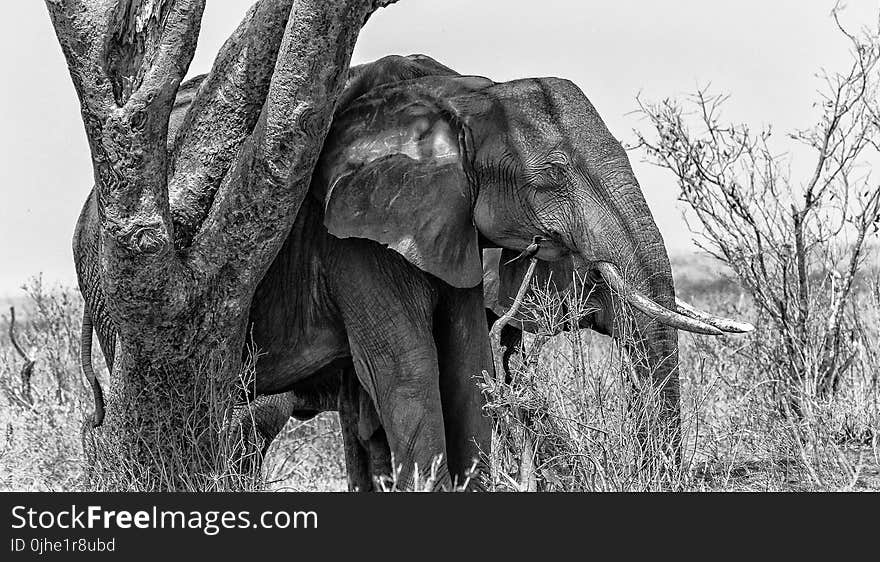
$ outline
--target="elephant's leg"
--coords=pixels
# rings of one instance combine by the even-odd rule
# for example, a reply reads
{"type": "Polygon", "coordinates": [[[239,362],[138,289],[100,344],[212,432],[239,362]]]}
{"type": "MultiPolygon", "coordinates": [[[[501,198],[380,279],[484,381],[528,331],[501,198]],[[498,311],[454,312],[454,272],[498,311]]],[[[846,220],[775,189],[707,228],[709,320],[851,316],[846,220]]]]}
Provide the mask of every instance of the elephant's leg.
{"type": "MultiPolygon", "coordinates": [[[[488,335],[488,328],[482,304],[483,298],[481,286],[469,289],[459,289],[446,286],[442,291],[439,305],[435,313],[434,332],[440,360],[440,387],[448,450],[450,471],[459,484],[464,483],[474,468],[482,469],[481,454],[488,455],[491,442],[491,421],[483,412],[484,399],[476,382],[484,369],[494,377],[494,369],[488,335]]],[[[478,486],[478,478],[471,478],[470,487],[478,486]]]]}
{"type": "MultiPolygon", "coordinates": [[[[342,426],[342,430],[346,462],[349,491],[376,491],[380,489],[379,483],[386,483],[391,481],[392,470],[391,465],[391,451],[384,430],[380,424],[367,439],[363,439],[360,433],[359,416],[352,416],[353,412],[349,410],[344,414],[340,409],[340,422],[342,426]]],[[[378,418],[378,414],[374,410],[372,416],[378,418]]]]}
{"type": "Polygon", "coordinates": [[[373,490],[373,485],[369,459],[369,452],[358,439],[356,414],[348,407],[340,405],[339,414],[347,474],[348,491],[353,492],[365,492],[373,490]]]}
{"type": "Polygon", "coordinates": [[[374,489],[368,443],[363,442],[359,437],[360,405],[361,396],[364,392],[352,369],[347,369],[343,372],[341,389],[338,400],[338,411],[343,441],[349,491],[357,491],[366,492],[374,489]]]}
{"type": "Polygon", "coordinates": [[[373,399],[394,458],[395,470],[399,470],[398,481],[401,487],[412,487],[415,465],[423,481],[435,460],[439,458],[434,487],[448,487],[451,482],[447,466],[445,434],[440,396],[437,354],[432,333],[433,309],[436,302],[436,291],[420,272],[395,254],[364,240],[345,240],[340,242],[344,249],[335,265],[334,284],[338,305],[344,320],[355,370],[360,383],[373,399]]]}
{"type": "Polygon", "coordinates": [[[353,368],[350,374],[350,379],[357,385],[359,402],[358,435],[363,447],[368,451],[370,463],[370,471],[374,482],[379,481],[386,481],[392,477],[392,455],[386,434],[372,399],[358,382],[353,368]]]}
{"type": "Polygon", "coordinates": [[[291,417],[301,420],[309,420],[322,412],[335,410],[341,385],[340,368],[334,365],[329,365],[294,386],[290,391],[274,394],[260,395],[236,407],[231,420],[231,428],[238,432],[235,437],[238,441],[236,445],[249,463],[261,462],[273,441],[291,417]]]}
{"type": "MultiPolygon", "coordinates": [[[[413,470],[417,467],[421,478],[427,477],[433,462],[439,458],[436,486],[448,486],[450,482],[446,459],[446,444],[435,351],[429,334],[416,334],[417,326],[406,326],[399,332],[394,332],[391,337],[398,342],[420,340],[401,357],[388,356],[387,351],[373,347],[374,335],[351,334],[351,347],[358,379],[373,395],[394,459],[395,470],[401,470],[398,477],[402,487],[409,488],[415,484],[413,470]]],[[[369,330],[375,332],[382,329],[379,325],[368,325],[369,330]]]]}
{"type": "Polygon", "coordinates": [[[339,412],[344,444],[350,491],[368,491],[377,489],[377,482],[387,482],[392,476],[391,453],[385,432],[371,398],[360,384],[354,371],[351,367],[343,376],[344,383],[339,399],[339,412]]]}
{"type": "Polygon", "coordinates": [[[264,456],[271,443],[285,425],[293,413],[294,404],[297,400],[293,392],[282,393],[282,394],[257,396],[248,406],[240,407],[238,416],[242,419],[241,425],[247,431],[253,432],[253,436],[258,438],[261,446],[261,452],[264,456]]]}
{"type": "Polygon", "coordinates": [[[235,452],[233,456],[238,473],[242,475],[255,475],[261,471],[263,461],[270,445],[292,415],[294,399],[291,392],[281,394],[259,396],[254,400],[235,409],[229,428],[232,432],[232,445],[235,452]]]}

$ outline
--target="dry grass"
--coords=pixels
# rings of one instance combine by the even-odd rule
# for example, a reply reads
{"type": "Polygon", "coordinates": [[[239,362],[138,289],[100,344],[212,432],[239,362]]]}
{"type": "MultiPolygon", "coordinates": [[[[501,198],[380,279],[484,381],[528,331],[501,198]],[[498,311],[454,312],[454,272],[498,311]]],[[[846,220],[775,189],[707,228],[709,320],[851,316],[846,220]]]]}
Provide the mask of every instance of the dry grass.
{"type": "MultiPolygon", "coordinates": [[[[516,387],[492,404],[501,417],[513,402],[526,414],[524,423],[510,423],[509,439],[515,441],[525,428],[535,436],[538,489],[582,491],[645,490],[880,490],[880,390],[879,386],[880,300],[868,290],[858,295],[865,336],[853,369],[836,394],[827,399],[803,392],[803,414],[797,419],[779,410],[779,392],[793,390],[768,379],[752,351],[771,335],[759,329],[754,335],[713,338],[681,334],[681,365],[683,420],[686,448],[680,468],[662,454],[664,444],[636,438],[638,427],[656,427],[657,417],[650,388],[632,392],[630,362],[609,339],[589,332],[567,333],[546,339],[527,337],[525,359],[518,370],[516,387]]],[[[19,337],[35,361],[32,405],[23,400],[18,374],[22,363],[8,341],[4,316],[0,349],[0,490],[83,490],[82,420],[92,409],[92,399],[78,367],[80,300],[74,289],[44,287],[38,281],[29,283],[27,302],[19,306],[19,337]]],[[[341,440],[336,414],[326,413],[306,422],[291,420],[267,452],[259,479],[228,465],[224,473],[192,479],[194,489],[250,489],[311,491],[344,490],[346,486],[341,440]]],[[[747,319],[754,318],[751,303],[728,281],[694,275],[696,280],[678,282],[691,302],[710,310],[747,319]]],[[[490,489],[517,489],[514,452],[496,470],[490,489]]],[[[686,268],[676,262],[678,278],[686,268]]],[[[553,307],[547,301],[536,308],[553,307]]]]}
{"type": "Polygon", "coordinates": [[[87,391],[79,371],[79,321],[81,313],[81,297],[72,289],[47,289],[37,277],[24,288],[27,295],[26,306],[18,308],[17,334],[20,342],[35,363],[32,384],[32,400],[28,401],[19,376],[22,363],[12,346],[8,336],[9,315],[3,314],[3,329],[0,335],[0,425],[3,435],[0,445],[0,488],[10,490],[56,491],[77,490],[82,470],[82,450],[79,437],[83,412],[90,411],[91,395],[87,391]]]}
{"type": "MultiPolygon", "coordinates": [[[[880,489],[880,418],[877,349],[880,338],[880,298],[864,287],[857,300],[863,331],[858,354],[836,394],[821,399],[810,380],[800,386],[767,377],[762,350],[777,336],[762,328],[748,336],[705,337],[681,333],[680,366],[684,455],[680,467],[664,454],[664,443],[638,438],[639,428],[648,428],[648,436],[663,435],[657,397],[650,387],[639,386],[631,362],[610,339],[587,331],[559,335],[527,337],[523,343],[523,361],[513,363],[514,383],[491,393],[493,414],[504,421],[506,454],[490,485],[498,490],[523,489],[518,474],[524,432],[534,441],[539,490],[558,491],[746,490],[753,491],[815,491],[880,489]],[[781,408],[789,393],[796,394],[802,409],[798,416],[781,408]],[[514,408],[527,415],[513,416],[514,408]]],[[[709,279],[707,283],[681,283],[690,287],[691,300],[701,308],[744,319],[756,318],[754,307],[731,280],[709,279]]],[[[557,331],[552,319],[559,318],[556,296],[538,291],[522,314],[543,320],[549,334],[557,331]]]]}

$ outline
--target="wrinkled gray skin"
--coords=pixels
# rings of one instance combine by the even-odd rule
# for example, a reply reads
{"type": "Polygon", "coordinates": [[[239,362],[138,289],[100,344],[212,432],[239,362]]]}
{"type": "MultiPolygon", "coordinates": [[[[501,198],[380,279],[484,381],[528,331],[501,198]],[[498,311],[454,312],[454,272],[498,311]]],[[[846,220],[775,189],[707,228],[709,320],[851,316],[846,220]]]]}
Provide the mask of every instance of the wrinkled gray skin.
{"type": "MultiPolygon", "coordinates": [[[[460,76],[426,56],[390,57],[354,69],[314,176],[312,188],[288,240],[255,295],[251,315],[254,342],[262,353],[257,365],[257,394],[286,393],[257,399],[254,410],[258,425],[269,438],[288,415],[311,415],[336,403],[342,413],[351,486],[369,489],[369,476],[357,476],[357,465],[375,473],[383,455],[371,452],[370,439],[383,441],[383,428],[396,458],[424,462],[428,452],[446,452],[446,444],[477,436],[477,445],[488,451],[488,431],[471,376],[492,367],[485,350],[487,324],[483,307],[481,248],[498,247],[520,251],[541,235],[539,260],[575,260],[597,283],[596,302],[603,306],[587,323],[599,332],[616,335],[610,292],[594,268],[613,263],[630,285],[665,309],[674,310],[674,285],[664,244],[625,153],[582,92],[570,81],[548,78],[495,83],[485,78],[460,76]],[[365,403],[350,384],[355,377],[372,400],[365,403]],[[370,402],[379,412],[371,423],[370,402]]],[[[646,351],[643,373],[661,387],[670,418],[678,417],[678,330],[637,313],[631,323],[636,343],[646,351]]],[[[83,288],[106,358],[112,334],[100,317],[101,302],[88,284],[83,288]]],[[[461,476],[476,446],[448,448],[449,469],[461,476]]],[[[78,271],[90,267],[88,260],[78,259],[78,271]]],[[[88,205],[80,222],[91,221],[88,205]]]]}

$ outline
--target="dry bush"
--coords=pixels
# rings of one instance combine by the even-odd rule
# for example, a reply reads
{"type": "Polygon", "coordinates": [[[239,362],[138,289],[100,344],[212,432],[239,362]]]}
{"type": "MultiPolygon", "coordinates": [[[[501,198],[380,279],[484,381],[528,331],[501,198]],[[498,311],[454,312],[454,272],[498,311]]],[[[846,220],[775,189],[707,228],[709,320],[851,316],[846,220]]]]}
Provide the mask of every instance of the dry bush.
{"type": "Polygon", "coordinates": [[[730,279],[683,283],[701,308],[756,321],[757,331],[747,336],[710,338],[681,334],[682,425],[687,448],[680,467],[665,457],[663,443],[653,443],[651,435],[662,435],[654,394],[636,381],[632,364],[641,358],[625,356],[619,344],[576,331],[547,340],[559,327],[559,304],[552,292],[539,293],[524,313],[545,324],[545,333],[526,339],[512,385],[486,386],[492,412],[499,422],[502,459],[495,463],[491,485],[497,489],[522,489],[523,443],[533,443],[539,490],[662,490],[673,489],[826,490],[880,488],[878,361],[880,301],[876,270],[865,265],[880,224],[880,188],[869,171],[880,155],[880,28],[853,36],[841,27],[834,11],[834,20],[852,47],[853,64],[846,72],[826,74],[818,121],[812,128],[789,135],[816,158],[803,183],[792,177],[791,157],[773,152],[770,127],[754,134],[747,125],[722,125],[719,114],[725,98],[701,91],[684,102],[639,103],[657,135],[637,134],[651,161],[671,171],[680,183],[681,196],[699,220],[692,226],[700,246],[732,271],[730,279]]]}
{"type": "MultiPolygon", "coordinates": [[[[698,396],[701,407],[697,410],[699,462],[694,471],[712,489],[812,490],[880,489],[880,412],[876,357],[868,350],[877,348],[880,340],[876,326],[880,313],[880,302],[861,293],[856,298],[862,320],[872,319],[873,328],[861,332],[863,339],[848,376],[840,380],[837,391],[832,396],[799,393],[800,416],[793,416],[778,408],[780,387],[770,368],[755,361],[755,350],[766,346],[767,333],[760,330],[744,338],[723,338],[685,337],[681,348],[685,387],[692,396],[698,396]]],[[[703,294],[701,305],[731,310],[733,302],[720,294],[703,294]]],[[[737,312],[744,315],[757,314],[757,305],[748,301],[737,312]]]]}
{"type": "Polygon", "coordinates": [[[524,337],[517,361],[512,361],[510,382],[482,382],[488,401],[488,409],[496,423],[489,488],[502,491],[528,489],[522,474],[524,467],[534,466],[537,482],[530,487],[539,491],[636,491],[684,489],[689,475],[667,453],[672,448],[659,437],[672,435],[662,414],[663,405],[656,388],[650,381],[639,377],[635,366],[643,359],[632,335],[623,334],[615,342],[591,332],[573,329],[558,336],[552,336],[572,327],[589,311],[584,309],[585,296],[569,295],[565,314],[559,294],[545,287],[534,287],[520,313],[521,318],[531,320],[541,327],[541,332],[524,337]],[[632,355],[622,352],[621,343],[634,347],[632,355]],[[534,459],[524,459],[531,449],[534,459]]]}
{"type": "MultiPolygon", "coordinates": [[[[201,383],[191,387],[196,394],[192,402],[180,400],[180,396],[169,396],[165,402],[171,406],[165,412],[172,417],[172,421],[184,437],[181,447],[166,447],[166,436],[160,433],[145,433],[140,425],[137,446],[151,454],[151,462],[145,466],[137,462],[138,456],[132,456],[129,449],[118,450],[106,442],[98,444],[94,442],[96,432],[84,432],[83,443],[87,460],[85,484],[91,489],[102,491],[171,491],[194,492],[258,491],[265,489],[262,474],[262,442],[252,423],[247,431],[233,423],[235,411],[242,406],[240,398],[254,377],[253,362],[246,362],[238,381],[222,384],[215,374],[223,372],[222,367],[210,364],[202,365],[203,372],[197,378],[201,383]],[[189,403],[201,404],[201,408],[193,410],[184,406],[189,403]],[[198,467],[214,467],[207,474],[198,467]],[[114,466],[114,471],[104,470],[105,465],[114,466]]],[[[138,411],[138,416],[158,415],[149,411],[138,411]]]]}
{"type": "MultiPolygon", "coordinates": [[[[15,332],[19,343],[35,366],[30,384],[33,389],[30,399],[26,396],[29,392],[19,380],[4,375],[0,381],[0,389],[11,402],[24,404],[31,402],[42,404],[53,401],[59,405],[74,402],[86,394],[87,387],[78,373],[81,300],[77,293],[64,287],[46,287],[38,275],[22,287],[27,297],[26,315],[16,319],[15,332]]],[[[9,346],[4,345],[2,357],[5,368],[14,369],[21,361],[9,342],[9,346]]],[[[8,315],[3,322],[8,326],[11,319],[8,315]]]]}
{"type": "MultiPolygon", "coordinates": [[[[47,287],[38,276],[23,287],[27,295],[26,307],[19,307],[16,322],[16,337],[34,364],[29,400],[25,395],[19,375],[22,361],[7,338],[0,349],[0,420],[5,438],[0,448],[0,490],[63,491],[80,489],[82,470],[82,450],[79,441],[80,426],[84,411],[91,411],[92,397],[79,375],[79,326],[81,315],[81,300],[74,290],[61,287],[47,287]]],[[[6,316],[3,321],[5,329],[10,319],[6,316]]]]}
{"type": "Polygon", "coordinates": [[[787,135],[797,149],[811,156],[811,164],[801,179],[791,172],[796,162],[790,153],[777,154],[771,126],[754,133],[747,124],[722,124],[721,111],[726,98],[702,90],[682,101],[668,99],[658,103],[638,102],[655,134],[636,133],[646,151],[650,162],[672,171],[681,189],[680,196],[698,219],[691,226],[699,246],[730,268],[754,302],[759,333],[747,350],[753,367],[765,371],[780,399],[777,406],[785,415],[806,416],[815,396],[828,397],[838,391],[843,379],[855,377],[865,323],[858,298],[873,274],[865,269],[866,254],[880,227],[880,187],[869,171],[880,157],[880,27],[853,36],[840,25],[837,9],[832,13],[839,30],[851,44],[852,65],[842,73],[824,73],[817,121],[812,127],[787,135]]]}
{"type": "MultiPolygon", "coordinates": [[[[727,266],[750,297],[748,305],[759,329],[743,341],[695,339],[694,348],[704,359],[709,379],[724,396],[704,415],[703,424],[716,451],[709,456],[716,468],[736,449],[776,470],[785,465],[777,484],[785,478],[809,488],[828,489],[860,487],[876,481],[878,423],[876,347],[878,343],[877,270],[870,266],[871,245],[880,227],[880,188],[870,170],[880,159],[880,27],[851,34],[841,26],[836,8],[832,17],[851,47],[852,65],[842,73],[823,73],[817,120],[813,127],[787,135],[795,147],[812,158],[812,165],[801,179],[791,172],[797,162],[791,154],[777,154],[770,126],[756,133],[746,125],[722,124],[721,111],[725,98],[703,90],[681,102],[639,103],[656,136],[636,132],[651,161],[674,173],[683,199],[699,221],[691,226],[701,248],[727,266]]],[[[706,307],[724,310],[726,303],[717,299],[706,307]]]]}
{"type": "MultiPolygon", "coordinates": [[[[776,389],[766,370],[755,366],[748,352],[764,335],[710,337],[682,334],[679,371],[682,382],[682,429],[686,446],[680,466],[664,454],[670,449],[655,436],[664,435],[656,393],[650,384],[641,384],[632,365],[640,358],[626,356],[618,342],[588,331],[571,331],[552,337],[571,320],[560,315],[559,296],[539,288],[521,314],[544,325],[543,333],[525,337],[510,385],[484,384],[493,417],[501,423],[500,460],[492,467],[491,490],[523,490],[520,475],[524,435],[529,435],[534,444],[538,491],[764,490],[825,490],[880,489],[880,412],[878,408],[877,361],[878,334],[876,320],[863,354],[853,365],[862,375],[844,379],[832,398],[809,397],[803,401],[804,415],[799,419],[779,414],[776,389]]],[[[741,318],[755,314],[755,304],[733,293],[702,291],[696,304],[741,318]]],[[[880,319],[880,300],[872,296],[871,311],[863,316],[880,319]]],[[[571,317],[584,313],[570,300],[571,317]]]]}

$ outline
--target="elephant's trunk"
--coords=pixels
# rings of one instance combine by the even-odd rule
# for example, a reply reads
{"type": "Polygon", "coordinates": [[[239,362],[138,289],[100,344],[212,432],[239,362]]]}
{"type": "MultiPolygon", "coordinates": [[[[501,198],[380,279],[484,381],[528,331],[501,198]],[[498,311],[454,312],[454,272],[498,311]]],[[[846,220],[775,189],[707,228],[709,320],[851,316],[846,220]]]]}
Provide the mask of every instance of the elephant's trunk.
{"type": "MultiPolygon", "coordinates": [[[[614,307],[611,317],[613,322],[610,332],[626,349],[638,380],[651,383],[652,390],[659,393],[660,402],[656,417],[640,411],[640,439],[645,445],[652,436],[659,436],[659,445],[675,458],[679,457],[681,433],[680,428],[680,404],[678,328],[697,332],[719,334],[719,330],[702,322],[682,316],[671,311],[675,301],[674,285],[665,250],[661,245],[648,245],[648,251],[642,253],[641,263],[627,268],[625,278],[612,263],[598,262],[596,267],[614,297],[610,299],[614,307]],[[631,317],[620,314],[623,302],[631,305],[635,313],[631,317]]],[[[639,400],[634,403],[639,409],[647,407],[648,403],[639,400]]],[[[640,393],[643,398],[648,389],[642,389],[640,393]]]]}
{"type": "Polygon", "coordinates": [[[752,331],[754,327],[747,323],[720,317],[698,309],[676,298],[672,271],[663,240],[625,155],[611,162],[600,181],[607,199],[599,231],[595,228],[596,220],[586,220],[590,209],[585,209],[585,220],[582,234],[574,236],[574,251],[585,260],[584,266],[600,274],[606,288],[612,310],[605,311],[603,332],[613,334],[627,349],[640,380],[651,380],[661,396],[665,423],[668,429],[665,439],[677,456],[680,450],[678,356],[678,330],[714,335],[752,331]],[[620,305],[621,300],[637,311],[631,321],[621,322],[620,305]]]}
{"type": "Polygon", "coordinates": [[[584,220],[585,230],[582,236],[574,236],[575,250],[586,262],[587,267],[599,272],[607,288],[619,298],[612,298],[615,310],[609,315],[614,324],[608,327],[612,335],[625,346],[640,380],[651,381],[661,397],[662,419],[669,430],[663,432],[665,440],[675,452],[679,450],[680,434],[679,425],[678,328],[708,334],[720,334],[721,330],[702,321],[676,312],[676,299],[671,267],[662,237],[654,221],[640,188],[624,156],[601,179],[607,197],[604,218],[607,223],[601,225],[601,238],[597,233],[595,221],[584,220]],[[637,311],[629,321],[619,314],[621,301],[629,304],[637,311]],[[591,222],[593,227],[588,232],[585,227],[591,222]]]}

